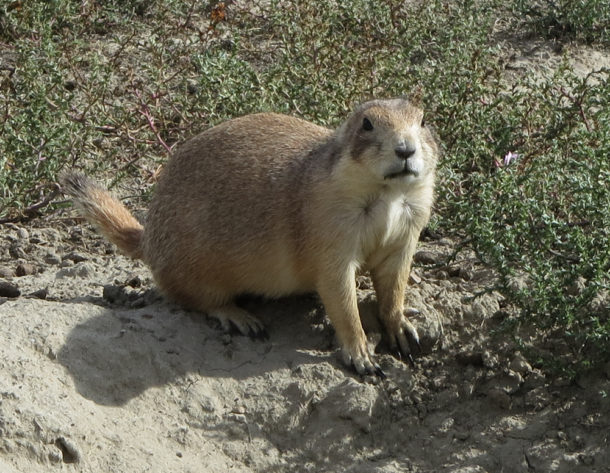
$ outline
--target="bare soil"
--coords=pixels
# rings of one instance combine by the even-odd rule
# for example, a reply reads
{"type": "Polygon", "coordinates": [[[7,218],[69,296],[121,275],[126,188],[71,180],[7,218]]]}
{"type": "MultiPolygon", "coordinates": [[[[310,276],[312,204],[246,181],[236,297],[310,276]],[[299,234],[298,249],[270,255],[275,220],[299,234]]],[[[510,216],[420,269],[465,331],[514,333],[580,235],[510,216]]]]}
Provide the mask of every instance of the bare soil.
{"type": "Polygon", "coordinates": [[[270,301],[245,297],[242,303],[266,322],[270,336],[267,342],[223,333],[211,320],[168,303],[157,294],[146,266],[115,253],[114,248],[82,223],[60,215],[24,226],[6,225],[0,228],[1,305],[0,309],[0,472],[39,472],[60,471],[301,472],[609,472],[610,372],[584,376],[573,382],[548,376],[524,359],[508,334],[493,334],[512,313],[500,294],[491,291],[474,298],[492,284],[494,275],[465,250],[452,261],[458,242],[436,236],[421,241],[407,301],[423,312],[415,321],[423,338],[424,350],[413,368],[387,354],[375,318],[376,301],[367,277],[358,278],[361,313],[388,379],[360,378],[340,363],[332,331],[315,296],[270,301]]]}

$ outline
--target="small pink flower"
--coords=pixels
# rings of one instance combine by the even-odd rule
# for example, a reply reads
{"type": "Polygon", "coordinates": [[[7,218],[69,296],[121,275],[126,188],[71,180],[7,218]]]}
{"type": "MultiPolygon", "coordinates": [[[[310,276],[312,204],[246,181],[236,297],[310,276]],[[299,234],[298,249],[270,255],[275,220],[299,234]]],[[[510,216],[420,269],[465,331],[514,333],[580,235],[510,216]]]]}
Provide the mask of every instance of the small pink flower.
{"type": "Polygon", "coordinates": [[[511,162],[518,160],[521,156],[520,154],[515,152],[509,151],[504,157],[503,161],[503,165],[506,166],[510,165],[511,162]]]}

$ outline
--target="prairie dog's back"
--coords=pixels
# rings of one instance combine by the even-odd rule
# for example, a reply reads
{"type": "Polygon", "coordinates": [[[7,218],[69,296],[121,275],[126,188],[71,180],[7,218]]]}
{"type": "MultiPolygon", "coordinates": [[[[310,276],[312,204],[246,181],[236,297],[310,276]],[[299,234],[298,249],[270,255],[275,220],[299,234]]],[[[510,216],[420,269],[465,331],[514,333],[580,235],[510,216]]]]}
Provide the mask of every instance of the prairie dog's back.
{"type": "Polygon", "coordinates": [[[199,265],[216,267],[216,273],[235,278],[244,255],[267,262],[262,267],[276,261],[280,264],[286,264],[281,253],[286,252],[285,259],[291,258],[292,243],[287,237],[293,233],[294,219],[298,219],[295,198],[304,176],[302,171],[313,150],[324,144],[333,133],[329,130],[297,118],[276,114],[262,113],[246,116],[225,122],[204,132],[185,143],[170,160],[163,172],[152,201],[144,233],[144,258],[155,272],[172,270],[177,260],[184,260],[184,265],[190,264],[185,255],[192,255],[199,265]],[[227,271],[217,271],[220,266],[227,271]]]}

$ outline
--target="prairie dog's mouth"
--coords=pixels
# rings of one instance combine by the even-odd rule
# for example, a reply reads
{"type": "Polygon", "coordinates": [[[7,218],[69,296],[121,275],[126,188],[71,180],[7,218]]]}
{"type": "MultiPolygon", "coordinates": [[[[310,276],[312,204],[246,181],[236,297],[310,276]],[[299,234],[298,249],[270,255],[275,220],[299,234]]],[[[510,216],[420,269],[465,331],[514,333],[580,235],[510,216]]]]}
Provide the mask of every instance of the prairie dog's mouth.
{"type": "Polygon", "coordinates": [[[410,176],[418,177],[419,175],[419,171],[411,168],[408,163],[407,161],[404,166],[401,170],[394,172],[388,174],[384,176],[384,179],[391,179],[403,176],[412,175],[410,176]]]}

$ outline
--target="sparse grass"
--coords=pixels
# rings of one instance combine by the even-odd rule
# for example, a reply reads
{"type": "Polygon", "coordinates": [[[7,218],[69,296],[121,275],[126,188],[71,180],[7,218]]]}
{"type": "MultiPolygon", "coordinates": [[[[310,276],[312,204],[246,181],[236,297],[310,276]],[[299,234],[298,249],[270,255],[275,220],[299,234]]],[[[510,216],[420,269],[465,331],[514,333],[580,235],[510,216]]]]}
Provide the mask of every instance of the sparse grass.
{"type": "Polygon", "coordinates": [[[562,41],[566,39],[575,39],[589,43],[599,43],[610,46],[610,4],[605,0],[588,0],[584,1],[572,0],[515,0],[513,4],[514,11],[517,16],[524,18],[525,24],[534,31],[546,37],[562,41]]]}
{"type": "Polygon", "coordinates": [[[51,193],[57,171],[67,166],[83,168],[114,185],[134,184],[144,192],[152,187],[158,169],[176,143],[213,124],[238,115],[263,110],[291,113],[334,127],[354,104],[372,97],[421,94],[429,119],[442,137],[444,153],[439,176],[437,214],[432,224],[445,234],[469,238],[482,260],[499,271],[502,293],[523,312],[519,322],[565,341],[572,351],[564,364],[590,365],[610,358],[609,256],[608,233],[610,226],[610,73],[605,69],[582,79],[565,66],[552,73],[506,80],[502,52],[497,43],[497,24],[550,33],[553,37],[608,44],[607,20],[610,9],[605,2],[593,2],[594,10],[582,9],[579,2],[469,2],[337,1],[320,3],[303,0],[237,3],[224,8],[195,1],[76,2],[31,0],[0,7],[0,216],[15,217],[51,193]],[[549,22],[568,26],[543,30],[549,22]]]}

